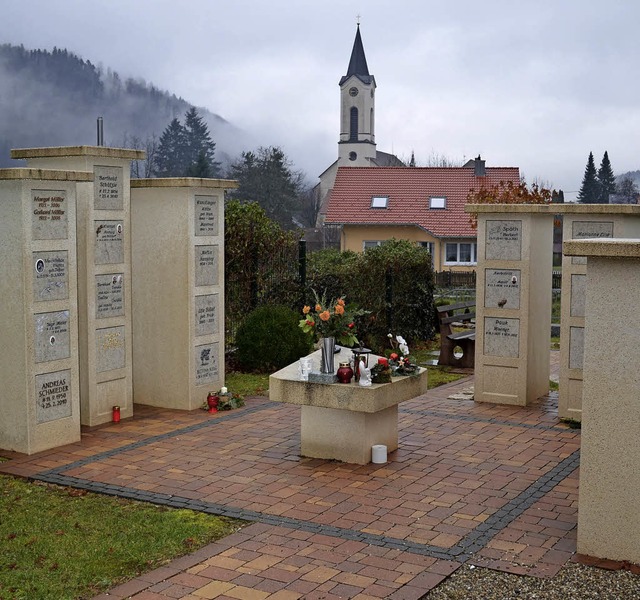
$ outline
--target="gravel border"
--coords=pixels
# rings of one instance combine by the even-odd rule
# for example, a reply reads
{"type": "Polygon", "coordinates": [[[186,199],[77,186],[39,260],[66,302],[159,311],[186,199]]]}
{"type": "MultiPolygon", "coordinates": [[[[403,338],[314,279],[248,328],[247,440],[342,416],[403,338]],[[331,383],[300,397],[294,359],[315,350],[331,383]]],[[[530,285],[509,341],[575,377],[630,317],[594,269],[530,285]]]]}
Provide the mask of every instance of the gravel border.
{"type": "Polygon", "coordinates": [[[464,565],[438,586],[422,597],[426,600],[640,600],[640,575],[636,575],[626,570],[609,570],[568,562],[555,577],[546,579],[516,575],[468,565],[464,565]]]}

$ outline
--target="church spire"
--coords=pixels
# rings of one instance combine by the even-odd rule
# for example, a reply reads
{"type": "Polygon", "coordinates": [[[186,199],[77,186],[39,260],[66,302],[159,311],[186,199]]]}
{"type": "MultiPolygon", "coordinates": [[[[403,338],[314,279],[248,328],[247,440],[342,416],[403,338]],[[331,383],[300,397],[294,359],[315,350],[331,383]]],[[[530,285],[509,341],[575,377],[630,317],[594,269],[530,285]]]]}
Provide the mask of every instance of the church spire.
{"type": "Polygon", "coordinates": [[[359,26],[358,24],[354,43],[347,73],[347,78],[353,75],[360,76],[364,76],[369,77],[369,73],[362,41],[359,26]]]}

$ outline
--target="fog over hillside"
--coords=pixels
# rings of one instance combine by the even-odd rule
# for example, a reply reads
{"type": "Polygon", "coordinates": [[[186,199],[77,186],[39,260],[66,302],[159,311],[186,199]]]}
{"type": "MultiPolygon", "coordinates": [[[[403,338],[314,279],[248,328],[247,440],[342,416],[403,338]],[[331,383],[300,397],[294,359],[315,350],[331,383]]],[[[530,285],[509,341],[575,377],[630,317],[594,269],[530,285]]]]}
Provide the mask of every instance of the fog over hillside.
{"type": "MultiPolygon", "coordinates": [[[[192,106],[187,100],[161,90],[143,80],[123,79],[115,72],[95,65],[66,50],[27,50],[23,46],[0,45],[0,167],[19,166],[20,162],[10,159],[10,148],[96,144],[96,118],[102,116],[104,120],[104,145],[120,147],[135,138],[143,141],[153,135],[159,137],[172,118],[177,117],[182,120],[186,111],[192,106]]],[[[243,150],[251,149],[252,145],[247,135],[220,116],[202,108],[197,109],[206,122],[216,145],[216,159],[225,166],[243,150]]]]}

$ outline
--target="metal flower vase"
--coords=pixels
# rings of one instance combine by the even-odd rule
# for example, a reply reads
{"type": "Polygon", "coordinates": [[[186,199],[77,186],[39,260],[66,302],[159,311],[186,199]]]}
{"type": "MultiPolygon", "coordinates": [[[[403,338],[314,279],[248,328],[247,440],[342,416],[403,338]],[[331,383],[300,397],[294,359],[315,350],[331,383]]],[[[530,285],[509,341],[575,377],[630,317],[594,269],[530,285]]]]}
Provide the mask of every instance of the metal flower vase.
{"type": "Polygon", "coordinates": [[[336,342],[335,337],[326,337],[321,339],[321,373],[332,374],[335,372],[334,358],[336,342]]]}

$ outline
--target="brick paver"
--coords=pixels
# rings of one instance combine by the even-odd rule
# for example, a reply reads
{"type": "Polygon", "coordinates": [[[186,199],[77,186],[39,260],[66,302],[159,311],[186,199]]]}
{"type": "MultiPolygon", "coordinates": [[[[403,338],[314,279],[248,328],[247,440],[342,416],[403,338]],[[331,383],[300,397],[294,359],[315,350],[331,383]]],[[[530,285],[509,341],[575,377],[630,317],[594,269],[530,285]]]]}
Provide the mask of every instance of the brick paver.
{"type": "Polygon", "coordinates": [[[477,404],[469,400],[452,400],[447,397],[471,384],[470,378],[401,404],[399,418],[400,446],[385,465],[356,465],[299,457],[299,407],[272,403],[264,398],[249,398],[245,408],[212,416],[203,411],[182,412],[136,406],[134,418],[84,431],[79,443],[31,456],[5,453],[11,460],[0,465],[0,471],[98,492],[240,518],[253,522],[237,533],[113,589],[99,598],[217,598],[287,600],[301,598],[419,598],[467,561],[480,566],[543,577],[554,575],[575,553],[579,433],[558,422],[555,397],[546,398],[527,408],[477,404]]]}

